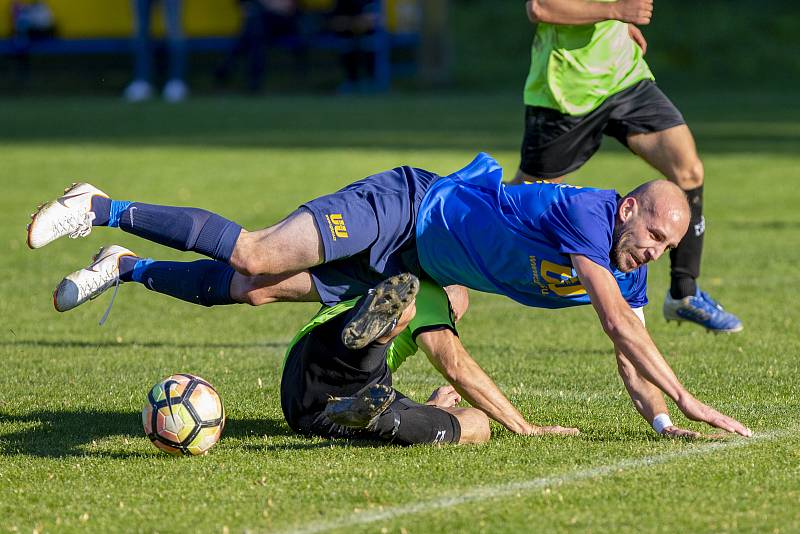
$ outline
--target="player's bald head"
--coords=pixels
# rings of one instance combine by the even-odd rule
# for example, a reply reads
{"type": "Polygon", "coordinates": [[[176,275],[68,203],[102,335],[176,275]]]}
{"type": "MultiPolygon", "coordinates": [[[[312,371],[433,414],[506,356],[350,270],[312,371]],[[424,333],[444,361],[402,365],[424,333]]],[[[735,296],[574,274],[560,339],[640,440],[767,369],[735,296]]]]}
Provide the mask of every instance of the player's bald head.
{"type": "Polygon", "coordinates": [[[683,233],[688,227],[690,216],[690,210],[687,198],[683,190],[668,180],[661,179],[647,182],[639,186],[625,196],[635,198],[642,212],[652,217],[665,218],[677,226],[683,226],[683,233]]]}
{"type": "Polygon", "coordinates": [[[617,222],[614,228],[613,244],[611,254],[612,260],[617,267],[624,272],[628,272],[658,258],[668,249],[676,247],[687,231],[690,217],[688,201],[683,191],[676,185],[666,180],[655,180],[641,185],[632,191],[619,202],[617,210],[617,222]]]}

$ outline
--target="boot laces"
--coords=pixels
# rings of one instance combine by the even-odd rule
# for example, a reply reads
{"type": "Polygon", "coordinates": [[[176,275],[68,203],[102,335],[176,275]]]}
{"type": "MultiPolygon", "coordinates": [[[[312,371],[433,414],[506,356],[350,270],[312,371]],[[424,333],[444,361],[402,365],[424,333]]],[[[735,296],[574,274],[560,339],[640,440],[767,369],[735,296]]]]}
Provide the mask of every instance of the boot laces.
{"type": "Polygon", "coordinates": [[[73,239],[87,236],[92,231],[92,223],[95,218],[95,214],[91,210],[82,215],[70,214],[67,217],[56,219],[53,224],[53,234],[58,235],[67,235],[73,239]]]}

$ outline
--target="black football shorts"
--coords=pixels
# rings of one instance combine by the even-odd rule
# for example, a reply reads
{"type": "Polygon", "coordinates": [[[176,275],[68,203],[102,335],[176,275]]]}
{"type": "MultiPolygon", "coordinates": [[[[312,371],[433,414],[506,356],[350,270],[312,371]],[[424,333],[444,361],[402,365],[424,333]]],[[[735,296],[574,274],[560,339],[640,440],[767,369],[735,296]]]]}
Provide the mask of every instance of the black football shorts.
{"type": "Polygon", "coordinates": [[[377,439],[403,445],[419,443],[459,443],[461,428],[456,416],[444,410],[412,401],[396,390],[396,398],[380,418],[376,430],[357,429],[341,426],[329,420],[323,412],[330,396],[351,396],[374,383],[392,387],[392,375],[385,358],[389,345],[373,343],[362,349],[348,350],[341,341],[341,330],[356,311],[357,307],[311,329],[289,349],[281,381],[281,405],[287,423],[294,431],[304,435],[353,439],[377,439]]]}
{"type": "Polygon", "coordinates": [[[652,80],[643,80],[635,85],[607,98],[598,108],[587,114],[579,116],[570,116],[550,108],[526,106],[525,130],[521,148],[521,159],[520,170],[535,178],[557,178],[580,168],[599,148],[604,134],[615,138],[627,147],[627,137],[632,134],[656,132],[686,123],[681,113],[652,80]]]}

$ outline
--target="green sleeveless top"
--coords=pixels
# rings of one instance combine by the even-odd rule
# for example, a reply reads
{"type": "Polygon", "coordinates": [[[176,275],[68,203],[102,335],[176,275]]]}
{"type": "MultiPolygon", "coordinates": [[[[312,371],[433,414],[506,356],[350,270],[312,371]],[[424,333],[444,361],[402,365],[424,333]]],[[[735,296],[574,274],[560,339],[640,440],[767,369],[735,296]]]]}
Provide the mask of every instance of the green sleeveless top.
{"type": "Polygon", "coordinates": [[[538,23],[532,49],[530,70],[525,84],[524,101],[526,105],[550,108],[569,115],[583,115],[597,108],[606,98],[645,79],[654,80],[653,75],[643,57],[642,51],[629,36],[627,24],[616,20],[608,20],[593,24],[575,26],[538,23]]]}

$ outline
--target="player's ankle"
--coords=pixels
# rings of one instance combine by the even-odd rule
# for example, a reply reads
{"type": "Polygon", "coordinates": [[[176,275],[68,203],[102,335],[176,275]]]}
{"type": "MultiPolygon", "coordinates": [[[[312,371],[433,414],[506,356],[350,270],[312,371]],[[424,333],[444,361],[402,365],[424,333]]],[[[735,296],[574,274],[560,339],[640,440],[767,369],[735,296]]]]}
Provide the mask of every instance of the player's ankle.
{"type": "Polygon", "coordinates": [[[670,289],[670,296],[674,299],[681,299],[690,296],[694,296],[697,292],[697,284],[696,280],[690,277],[676,277],[672,279],[670,289]]]}

